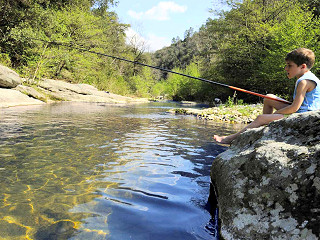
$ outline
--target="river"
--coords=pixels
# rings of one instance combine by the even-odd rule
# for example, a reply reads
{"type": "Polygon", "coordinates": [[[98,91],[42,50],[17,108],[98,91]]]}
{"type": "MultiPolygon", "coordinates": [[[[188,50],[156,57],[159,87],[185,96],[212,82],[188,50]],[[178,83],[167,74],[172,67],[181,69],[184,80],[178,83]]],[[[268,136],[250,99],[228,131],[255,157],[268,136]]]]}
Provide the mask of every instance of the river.
{"type": "Polygon", "coordinates": [[[208,208],[211,163],[217,155],[227,148],[212,143],[213,134],[235,132],[234,125],[207,122],[191,116],[179,116],[166,113],[169,109],[180,105],[172,103],[157,103],[134,105],[112,105],[92,103],[60,103],[41,106],[28,106],[0,109],[0,239],[47,239],[81,239],[85,240],[112,239],[135,239],[140,240],[155,239],[217,239],[217,225],[208,208]]]}

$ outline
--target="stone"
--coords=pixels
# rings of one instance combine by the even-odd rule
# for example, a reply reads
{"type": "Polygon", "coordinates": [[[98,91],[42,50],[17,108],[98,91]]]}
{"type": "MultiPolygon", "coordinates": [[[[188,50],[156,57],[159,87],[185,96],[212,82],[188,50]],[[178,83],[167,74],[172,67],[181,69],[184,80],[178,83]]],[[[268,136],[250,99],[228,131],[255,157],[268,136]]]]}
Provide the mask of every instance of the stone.
{"type": "Polygon", "coordinates": [[[75,227],[76,225],[76,223],[71,221],[72,220],[62,220],[55,222],[47,228],[41,229],[38,230],[35,235],[36,237],[36,239],[68,239],[72,237],[76,231],[75,227]]]}
{"type": "Polygon", "coordinates": [[[105,91],[100,91],[93,86],[86,84],[72,84],[61,80],[43,79],[35,85],[31,86],[22,85],[22,80],[16,72],[0,64],[0,107],[8,107],[22,105],[42,104],[45,102],[50,103],[58,101],[88,102],[124,104],[131,103],[145,103],[150,101],[148,99],[127,97],[115,94],[105,91]],[[13,89],[7,89],[9,88],[15,88],[13,89]]]}
{"type": "Polygon", "coordinates": [[[281,120],[271,123],[267,126],[248,130],[239,136],[226,151],[222,153],[212,162],[211,178],[218,201],[220,225],[221,229],[220,234],[225,240],[250,239],[319,239],[320,235],[320,136],[320,111],[306,113],[294,114],[281,120]]]}
{"type": "Polygon", "coordinates": [[[89,102],[110,103],[118,104],[137,103],[142,103],[149,102],[148,99],[134,98],[119,95],[104,91],[100,91],[93,86],[86,84],[73,84],[58,80],[44,79],[43,81],[39,81],[37,85],[32,87],[23,85],[19,85],[13,89],[0,88],[0,107],[9,107],[21,105],[25,105],[42,104],[45,102],[50,103],[58,101],[89,102]]]}
{"type": "Polygon", "coordinates": [[[86,84],[72,84],[60,80],[44,79],[38,83],[38,88],[43,92],[50,98],[62,101],[88,102],[93,102],[116,103],[141,102],[146,102],[149,100],[143,99],[136,99],[115,94],[103,91],[100,91],[93,86],[86,84]]]}
{"type": "Polygon", "coordinates": [[[19,75],[19,74],[7,67],[0,64],[0,87],[7,88],[13,88],[17,86],[22,83],[22,81],[19,75]]]}
{"type": "Polygon", "coordinates": [[[31,98],[24,94],[16,90],[10,89],[0,88],[0,107],[9,107],[23,105],[34,105],[43,104],[45,103],[37,99],[31,98]]]}
{"type": "Polygon", "coordinates": [[[36,90],[35,88],[27,86],[21,85],[19,85],[15,88],[13,89],[20,91],[22,93],[26,94],[26,95],[35,99],[41,100],[47,102],[48,100],[46,95],[36,90]]]}

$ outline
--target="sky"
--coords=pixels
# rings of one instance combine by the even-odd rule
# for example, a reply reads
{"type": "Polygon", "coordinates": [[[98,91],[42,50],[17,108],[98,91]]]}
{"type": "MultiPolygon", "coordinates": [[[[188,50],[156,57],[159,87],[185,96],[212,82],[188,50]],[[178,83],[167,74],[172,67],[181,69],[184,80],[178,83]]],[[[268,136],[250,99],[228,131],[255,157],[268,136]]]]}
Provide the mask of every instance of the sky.
{"type": "Polygon", "coordinates": [[[109,9],[117,13],[120,23],[130,24],[131,26],[126,32],[127,38],[127,42],[135,44],[145,48],[145,51],[153,52],[171,44],[173,38],[180,37],[180,39],[184,39],[184,34],[191,26],[196,32],[204,24],[209,17],[214,18],[214,14],[209,12],[210,9],[217,10],[221,10],[223,6],[219,1],[221,0],[119,0],[118,5],[109,9]]]}

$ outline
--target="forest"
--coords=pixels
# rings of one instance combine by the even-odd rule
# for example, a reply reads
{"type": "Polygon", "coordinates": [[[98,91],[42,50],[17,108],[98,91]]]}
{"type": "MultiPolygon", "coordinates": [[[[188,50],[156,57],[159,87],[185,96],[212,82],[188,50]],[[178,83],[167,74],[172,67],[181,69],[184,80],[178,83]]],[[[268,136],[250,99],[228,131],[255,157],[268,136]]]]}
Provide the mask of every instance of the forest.
{"type": "MultiPolygon", "coordinates": [[[[0,63],[14,69],[23,77],[27,79],[26,84],[35,85],[43,78],[59,79],[74,83],[89,83],[100,89],[123,95],[150,98],[166,97],[166,99],[211,102],[217,97],[225,101],[232,96],[235,101],[254,102],[261,101],[258,97],[240,93],[236,94],[229,89],[185,77],[102,56],[50,43],[56,42],[105,54],[122,57],[131,60],[246,89],[264,94],[273,93],[289,100],[292,95],[295,80],[288,80],[284,72],[284,57],[290,51],[299,47],[305,47],[313,50],[320,57],[320,0],[235,0],[227,1],[231,10],[213,14],[199,30],[186,29],[183,39],[173,37],[171,45],[155,52],[146,52],[144,45],[137,42],[126,42],[125,32],[129,25],[119,22],[118,16],[110,8],[118,3],[113,0],[0,0],[0,63]]],[[[320,76],[320,63],[316,58],[316,63],[312,70],[316,75],[320,76]]]]}

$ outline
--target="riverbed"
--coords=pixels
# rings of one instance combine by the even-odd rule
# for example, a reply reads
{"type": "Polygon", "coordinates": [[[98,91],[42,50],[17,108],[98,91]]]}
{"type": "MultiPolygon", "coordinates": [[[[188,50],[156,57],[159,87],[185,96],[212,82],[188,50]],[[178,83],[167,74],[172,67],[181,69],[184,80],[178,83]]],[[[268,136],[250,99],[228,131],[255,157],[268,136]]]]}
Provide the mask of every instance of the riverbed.
{"type": "Polygon", "coordinates": [[[212,142],[212,135],[233,133],[242,126],[204,121],[191,116],[174,115],[167,112],[170,108],[181,107],[175,103],[153,103],[134,105],[117,105],[93,103],[58,103],[35,106],[29,106],[0,109],[0,231],[1,239],[91,239],[153,239],[218,239],[215,215],[211,215],[208,203],[211,163],[217,155],[227,149],[212,142]]]}

